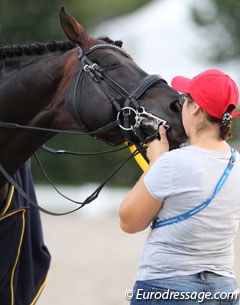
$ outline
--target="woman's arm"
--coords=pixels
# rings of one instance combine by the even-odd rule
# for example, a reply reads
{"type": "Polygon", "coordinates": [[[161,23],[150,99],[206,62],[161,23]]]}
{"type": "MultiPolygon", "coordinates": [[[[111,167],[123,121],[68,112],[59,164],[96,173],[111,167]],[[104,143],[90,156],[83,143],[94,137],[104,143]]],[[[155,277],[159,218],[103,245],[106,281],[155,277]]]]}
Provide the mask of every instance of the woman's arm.
{"type": "MultiPolygon", "coordinates": [[[[162,201],[155,199],[149,192],[146,187],[144,183],[144,177],[147,172],[145,172],[140,178],[136,184],[123,200],[120,206],[119,212],[120,220],[120,225],[123,230],[128,233],[135,233],[143,230],[148,227],[151,222],[155,219],[162,205],[162,201]]],[[[149,169],[153,165],[156,160],[160,155],[169,150],[169,144],[166,136],[166,132],[163,126],[160,126],[160,129],[159,129],[161,140],[155,140],[148,144],[147,155],[150,161],[149,169]]]]}

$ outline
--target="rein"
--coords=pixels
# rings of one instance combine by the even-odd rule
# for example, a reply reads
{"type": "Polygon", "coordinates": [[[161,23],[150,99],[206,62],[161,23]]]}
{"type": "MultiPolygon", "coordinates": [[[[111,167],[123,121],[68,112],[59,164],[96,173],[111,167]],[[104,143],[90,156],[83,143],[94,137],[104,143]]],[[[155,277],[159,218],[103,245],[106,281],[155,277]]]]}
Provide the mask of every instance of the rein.
{"type": "Polygon", "coordinates": [[[139,153],[138,150],[136,150],[131,154],[117,166],[95,190],[92,194],[87,197],[83,202],[77,201],[74,200],[68,197],[61,193],[46,174],[40,163],[39,159],[38,158],[35,153],[35,157],[44,175],[56,191],[59,194],[66,199],[79,205],[78,207],[74,209],[67,212],[59,213],[53,212],[43,208],[26,193],[15,181],[6,171],[0,163],[0,171],[9,183],[14,186],[14,187],[29,203],[31,205],[40,211],[46,214],[54,216],[62,216],[70,214],[79,210],[96,199],[107,182],[122,168],[126,162],[139,153]]]}
{"type": "Polygon", "coordinates": [[[53,154],[65,154],[77,156],[91,156],[107,154],[121,151],[127,149],[125,148],[129,148],[131,145],[132,144],[128,144],[122,147],[109,150],[94,152],[81,152],[69,151],[61,149],[55,149],[48,146],[44,144],[44,145],[41,146],[41,150],[42,148],[43,150],[53,154]]]}

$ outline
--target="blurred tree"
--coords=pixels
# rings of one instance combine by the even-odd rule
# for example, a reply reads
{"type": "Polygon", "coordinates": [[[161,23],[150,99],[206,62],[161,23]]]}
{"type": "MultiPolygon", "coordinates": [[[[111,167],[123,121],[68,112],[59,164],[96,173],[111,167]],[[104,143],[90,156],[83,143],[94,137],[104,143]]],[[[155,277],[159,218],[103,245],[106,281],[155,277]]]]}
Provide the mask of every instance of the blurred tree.
{"type": "MultiPolygon", "coordinates": [[[[192,7],[192,15],[194,20],[203,32],[204,37],[208,43],[207,48],[204,53],[205,59],[215,62],[221,62],[234,61],[239,67],[238,61],[240,61],[240,20],[239,16],[240,10],[240,0],[203,0],[203,1],[196,3],[196,1],[192,7]]],[[[240,126],[240,120],[234,120],[233,124],[234,138],[230,143],[239,142],[240,138],[239,132],[240,126]]]]}
{"type": "MultiPolygon", "coordinates": [[[[40,1],[26,0],[0,0],[0,27],[1,45],[30,42],[45,42],[49,40],[61,40],[66,39],[59,24],[58,17],[59,11],[62,6],[84,26],[90,33],[99,22],[136,10],[139,7],[151,1],[149,0],[117,0],[113,1],[109,0],[102,0],[98,1],[94,0],[44,0],[40,1]]],[[[39,155],[44,167],[54,182],[64,184],[81,184],[85,182],[96,182],[103,181],[106,176],[125,158],[129,155],[129,150],[122,152],[93,157],[84,157],[51,155],[40,150],[39,155]]],[[[58,135],[48,143],[54,147],[69,150],[91,152],[112,148],[105,144],[89,137],[82,137],[58,135]]],[[[128,185],[136,180],[141,171],[136,163],[131,160],[109,183],[120,185],[128,185]]],[[[40,172],[36,163],[33,157],[32,164],[32,169],[35,181],[43,183],[46,181],[40,172]]]]}
{"type": "Polygon", "coordinates": [[[38,41],[42,42],[53,39],[63,39],[63,35],[60,27],[58,23],[58,14],[61,6],[65,6],[66,10],[78,20],[84,27],[88,29],[92,28],[101,21],[130,12],[145,4],[150,2],[152,0],[117,0],[113,1],[109,0],[103,0],[99,1],[93,0],[80,0],[76,1],[72,0],[44,0],[40,1],[26,0],[0,0],[0,27],[1,45],[12,43],[18,43],[38,41]]]}
{"type": "Polygon", "coordinates": [[[240,40],[239,36],[240,30],[240,20],[239,16],[240,10],[240,0],[204,0],[193,5],[192,9],[193,17],[195,21],[203,30],[205,37],[209,44],[209,49],[206,53],[206,57],[217,62],[230,60],[234,59],[239,60],[240,58],[240,40]]]}

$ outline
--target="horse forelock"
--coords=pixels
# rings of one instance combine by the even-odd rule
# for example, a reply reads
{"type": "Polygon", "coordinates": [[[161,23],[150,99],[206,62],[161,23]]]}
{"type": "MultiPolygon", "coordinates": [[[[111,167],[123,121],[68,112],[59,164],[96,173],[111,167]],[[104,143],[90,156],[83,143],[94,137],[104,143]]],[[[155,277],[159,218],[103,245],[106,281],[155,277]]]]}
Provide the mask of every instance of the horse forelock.
{"type": "Polygon", "coordinates": [[[24,45],[16,44],[10,45],[0,48],[0,59],[15,57],[35,55],[40,55],[47,52],[65,52],[72,49],[76,47],[76,46],[73,42],[69,41],[56,41],[52,40],[46,43],[40,43],[22,44],[24,45]]]}

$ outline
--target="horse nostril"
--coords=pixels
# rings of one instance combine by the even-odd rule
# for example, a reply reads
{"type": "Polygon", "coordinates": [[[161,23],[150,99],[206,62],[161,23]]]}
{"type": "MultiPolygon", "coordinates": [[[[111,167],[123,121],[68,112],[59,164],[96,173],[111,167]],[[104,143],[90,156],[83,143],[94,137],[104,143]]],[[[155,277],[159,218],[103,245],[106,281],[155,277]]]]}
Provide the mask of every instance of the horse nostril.
{"type": "Polygon", "coordinates": [[[176,100],[174,101],[169,104],[169,108],[172,112],[177,113],[181,113],[181,107],[178,100],[176,100]]]}

